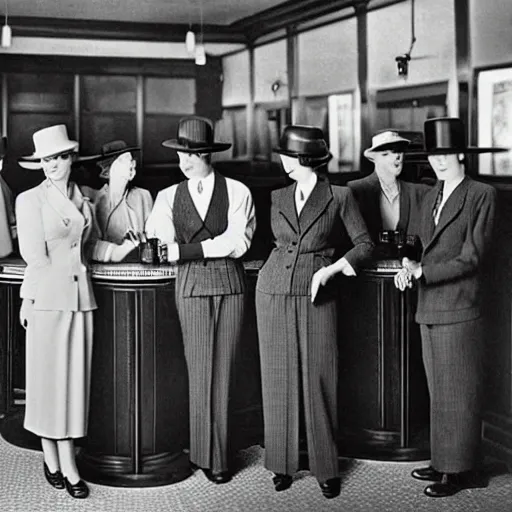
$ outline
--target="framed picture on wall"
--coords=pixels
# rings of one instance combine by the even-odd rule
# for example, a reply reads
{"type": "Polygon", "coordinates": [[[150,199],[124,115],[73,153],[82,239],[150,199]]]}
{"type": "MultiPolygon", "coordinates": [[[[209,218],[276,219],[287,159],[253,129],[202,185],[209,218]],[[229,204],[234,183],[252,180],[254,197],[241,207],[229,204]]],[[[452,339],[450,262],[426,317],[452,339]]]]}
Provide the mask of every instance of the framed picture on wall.
{"type": "Polygon", "coordinates": [[[351,172],[358,169],[359,161],[360,143],[358,102],[356,96],[353,92],[347,92],[328,96],[328,110],[330,150],[334,157],[329,164],[329,172],[351,172]]]}
{"type": "Polygon", "coordinates": [[[478,75],[478,145],[486,147],[490,146],[511,148],[509,152],[483,154],[479,156],[479,173],[485,175],[512,178],[512,67],[489,70],[480,71],[478,75]]]}

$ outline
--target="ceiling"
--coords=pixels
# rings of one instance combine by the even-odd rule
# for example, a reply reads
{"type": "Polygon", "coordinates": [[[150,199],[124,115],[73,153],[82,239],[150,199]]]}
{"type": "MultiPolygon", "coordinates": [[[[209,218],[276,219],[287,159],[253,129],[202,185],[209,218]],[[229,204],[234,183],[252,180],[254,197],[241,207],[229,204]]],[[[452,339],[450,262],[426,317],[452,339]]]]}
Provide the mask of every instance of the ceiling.
{"type": "Polygon", "coordinates": [[[4,14],[6,1],[8,8],[8,15],[14,17],[30,17],[58,19],[73,19],[117,22],[135,22],[144,23],[195,24],[222,25],[226,26],[245,18],[287,2],[287,0],[3,0],[0,9],[0,13],[4,14]]]}

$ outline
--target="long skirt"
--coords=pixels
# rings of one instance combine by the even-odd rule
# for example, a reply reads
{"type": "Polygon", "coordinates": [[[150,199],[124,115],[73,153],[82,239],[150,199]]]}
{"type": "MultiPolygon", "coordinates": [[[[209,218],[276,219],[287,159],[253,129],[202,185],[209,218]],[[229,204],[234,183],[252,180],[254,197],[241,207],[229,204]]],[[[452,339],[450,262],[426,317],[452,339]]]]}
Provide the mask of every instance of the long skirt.
{"type": "Polygon", "coordinates": [[[34,310],[32,318],[27,328],[26,339],[26,405],[24,427],[40,437],[55,439],[77,438],[85,436],[87,431],[89,406],[92,350],[93,342],[93,312],[46,311],[34,310]]]}
{"type": "Polygon", "coordinates": [[[334,300],[318,305],[313,305],[309,296],[292,296],[267,294],[256,291],[256,306],[261,366],[265,440],[265,466],[275,473],[292,474],[299,469],[299,440],[300,404],[303,402],[310,471],[321,482],[338,476],[337,441],[337,395],[338,361],[336,304],[334,300]]]}
{"type": "Polygon", "coordinates": [[[220,471],[227,471],[229,455],[228,446],[228,411],[230,389],[236,352],[242,329],[245,300],[245,294],[184,298],[177,295],[177,306],[181,327],[189,379],[190,435],[190,460],[200,467],[220,471]]]}
{"type": "Polygon", "coordinates": [[[431,325],[421,325],[423,356],[429,390],[431,407],[431,464],[437,470],[444,473],[453,473],[473,469],[478,465],[480,453],[483,366],[483,343],[481,319],[453,324],[431,325]]]}

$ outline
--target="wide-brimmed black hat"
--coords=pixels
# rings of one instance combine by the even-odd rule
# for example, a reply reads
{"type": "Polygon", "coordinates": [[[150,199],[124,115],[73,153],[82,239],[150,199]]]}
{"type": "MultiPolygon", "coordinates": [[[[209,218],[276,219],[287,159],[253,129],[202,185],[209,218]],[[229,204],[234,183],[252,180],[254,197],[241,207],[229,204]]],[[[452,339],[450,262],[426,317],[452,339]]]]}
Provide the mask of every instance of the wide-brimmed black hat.
{"type": "Polygon", "coordinates": [[[3,159],[5,156],[7,152],[7,137],[1,137],[0,140],[0,159],[3,159]]]}
{"type": "Polygon", "coordinates": [[[130,146],[123,140],[113,140],[102,145],[101,149],[101,153],[94,155],[84,157],[80,157],[80,162],[89,161],[96,161],[98,162],[116,157],[124,153],[135,151],[140,151],[140,147],[134,146],[130,146]]]}
{"type": "Polygon", "coordinates": [[[467,146],[464,124],[461,119],[452,117],[440,117],[426,120],[424,124],[424,150],[416,151],[411,151],[410,154],[418,155],[453,154],[473,154],[508,151],[508,148],[492,147],[485,147],[467,146]]]}
{"type": "Polygon", "coordinates": [[[324,136],[323,131],[317,127],[302,125],[290,125],[285,127],[279,143],[279,147],[273,149],[275,153],[293,157],[306,157],[312,160],[313,163],[319,165],[327,162],[333,157],[329,151],[324,136]]]}
{"type": "Polygon", "coordinates": [[[177,138],[163,141],[161,145],[178,151],[192,153],[210,153],[224,151],[231,147],[230,143],[214,142],[214,132],[213,123],[207,118],[196,116],[187,116],[179,121],[177,132],[177,138]]]}

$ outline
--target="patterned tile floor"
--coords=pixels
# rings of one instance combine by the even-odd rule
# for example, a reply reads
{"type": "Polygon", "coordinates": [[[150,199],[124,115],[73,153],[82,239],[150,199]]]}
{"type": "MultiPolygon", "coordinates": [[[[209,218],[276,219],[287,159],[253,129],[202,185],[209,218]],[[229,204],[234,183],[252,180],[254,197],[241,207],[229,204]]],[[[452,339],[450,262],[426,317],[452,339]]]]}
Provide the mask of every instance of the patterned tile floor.
{"type": "Polygon", "coordinates": [[[297,474],[291,489],[280,493],[274,492],[270,474],[263,466],[263,449],[256,445],[239,453],[241,469],[230,483],[218,486],[209,482],[200,471],[184,481],[170,486],[140,489],[127,489],[90,485],[91,493],[87,500],[73,500],[66,492],[52,489],[44,480],[41,453],[12,446],[0,437],[0,512],[11,512],[217,512],[253,511],[290,512],[444,512],[512,512],[512,474],[500,474],[492,478],[488,488],[479,490],[466,490],[450,498],[432,499],[422,495],[424,484],[409,477],[409,473],[419,463],[395,463],[349,460],[342,476],[342,494],[334,500],[324,499],[314,478],[304,471],[297,474]]]}

